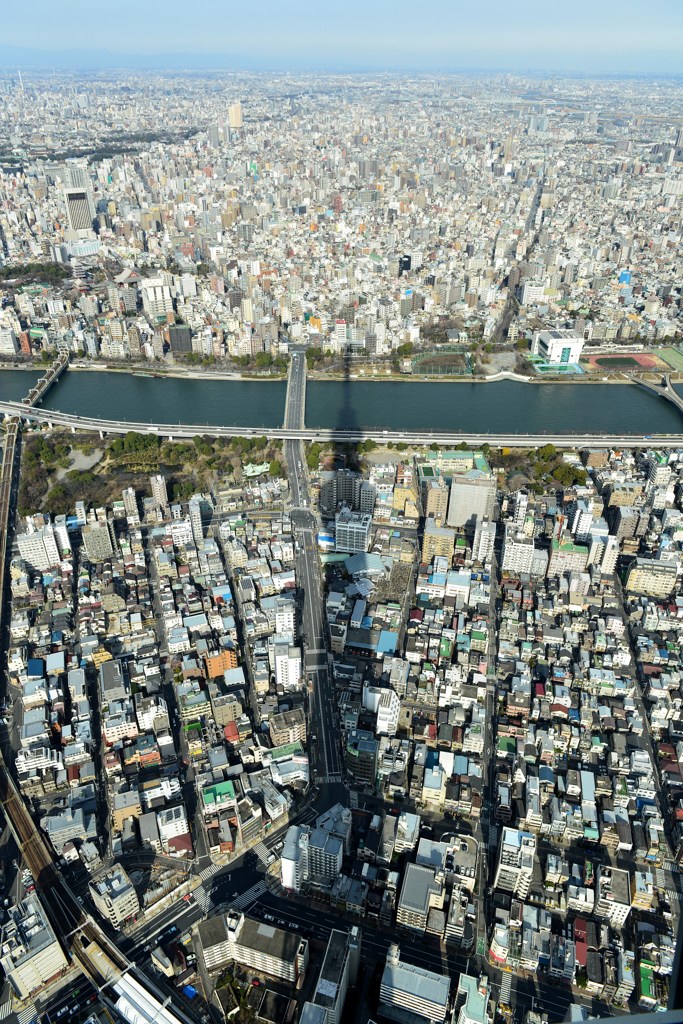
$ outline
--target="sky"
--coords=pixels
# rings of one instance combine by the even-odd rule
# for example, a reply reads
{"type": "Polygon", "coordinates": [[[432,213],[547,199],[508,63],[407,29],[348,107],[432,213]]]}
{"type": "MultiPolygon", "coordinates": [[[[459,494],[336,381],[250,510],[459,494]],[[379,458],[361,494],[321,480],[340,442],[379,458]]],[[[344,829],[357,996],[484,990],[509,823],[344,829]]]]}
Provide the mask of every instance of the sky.
{"type": "Polygon", "coordinates": [[[116,0],[115,4],[85,0],[26,0],[3,5],[0,45],[0,65],[8,67],[43,64],[58,67],[105,67],[119,64],[297,70],[465,70],[469,69],[552,70],[586,73],[636,73],[683,74],[683,0],[432,0],[421,4],[411,0],[251,0],[116,0]]]}

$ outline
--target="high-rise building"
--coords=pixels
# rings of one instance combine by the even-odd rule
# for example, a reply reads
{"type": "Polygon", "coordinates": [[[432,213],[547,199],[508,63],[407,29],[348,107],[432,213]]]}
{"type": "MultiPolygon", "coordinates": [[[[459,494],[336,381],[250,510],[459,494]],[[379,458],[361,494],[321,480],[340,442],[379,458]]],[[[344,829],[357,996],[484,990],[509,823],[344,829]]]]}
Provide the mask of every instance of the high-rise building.
{"type": "Polygon", "coordinates": [[[409,1020],[417,1024],[422,1020],[437,1024],[442,1024],[448,1016],[450,993],[450,978],[401,961],[399,945],[393,944],[388,949],[380,990],[380,1014],[385,1017],[402,1021],[409,1020]]]}
{"type": "Polygon", "coordinates": [[[158,474],[150,477],[150,482],[152,497],[160,508],[165,508],[169,505],[167,486],[164,475],[158,474]]]}
{"type": "Polygon", "coordinates": [[[472,550],[472,557],[474,561],[484,565],[490,562],[494,553],[496,533],[496,523],[477,519],[474,540],[472,550]]]}
{"type": "Polygon", "coordinates": [[[139,509],[135,490],[132,486],[122,490],[122,497],[126,516],[129,526],[140,526],[140,520],[139,509]]]}
{"type": "Polygon", "coordinates": [[[440,476],[435,479],[430,480],[426,486],[425,501],[425,516],[433,519],[439,527],[446,521],[449,493],[449,489],[447,484],[443,477],[440,476]]]}
{"type": "Polygon", "coordinates": [[[352,553],[367,553],[372,519],[371,515],[364,513],[354,513],[347,509],[342,509],[335,517],[335,546],[337,551],[352,553]]]}
{"type": "Polygon", "coordinates": [[[513,523],[507,522],[505,526],[505,533],[503,545],[501,570],[512,575],[525,574],[531,574],[535,548],[533,539],[519,532],[513,523]]]}
{"type": "Polygon", "coordinates": [[[105,919],[117,927],[137,915],[140,909],[140,903],[136,892],[129,877],[123,867],[116,864],[103,876],[98,877],[96,881],[91,881],[89,887],[91,897],[96,907],[105,919]]]}
{"type": "Polygon", "coordinates": [[[241,101],[237,101],[229,105],[228,112],[228,122],[230,130],[239,130],[243,128],[243,115],[241,101]]]}
{"type": "Polygon", "coordinates": [[[304,1004],[299,1020],[301,1024],[340,1024],[348,989],[356,984],[361,946],[361,933],[358,926],[353,926],[348,933],[336,929],[331,932],[316,988],[312,1001],[304,1004]]]}
{"type": "Polygon", "coordinates": [[[86,188],[65,189],[67,214],[70,230],[80,235],[91,235],[93,231],[93,222],[95,214],[91,196],[86,188]]]}
{"type": "Polygon", "coordinates": [[[527,896],[533,873],[533,869],[536,853],[536,837],[531,833],[508,827],[504,827],[502,834],[498,861],[495,878],[494,887],[523,898],[527,896]]]}
{"type": "Polygon", "coordinates": [[[465,527],[474,527],[478,519],[492,520],[494,516],[496,493],[496,481],[489,470],[474,469],[464,473],[454,475],[452,479],[447,518],[448,526],[460,528],[465,527]]]}
{"type": "Polygon", "coordinates": [[[422,561],[429,564],[435,556],[447,558],[449,562],[452,560],[455,546],[455,532],[447,527],[439,526],[433,518],[427,518],[424,529],[422,551],[422,561]]]}
{"type": "Polygon", "coordinates": [[[26,533],[17,535],[17,542],[22,559],[34,570],[43,571],[58,565],[60,561],[60,555],[57,542],[52,524],[48,522],[37,528],[34,519],[28,519],[28,529],[26,533]]]}
{"type": "Polygon", "coordinates": [[[484,974],[478,979],[466,974],[460,974],[458,983],[453,1020],[453,1024],[489,1024],[489,1006],[490,992],[488,979],[484,974]]]}

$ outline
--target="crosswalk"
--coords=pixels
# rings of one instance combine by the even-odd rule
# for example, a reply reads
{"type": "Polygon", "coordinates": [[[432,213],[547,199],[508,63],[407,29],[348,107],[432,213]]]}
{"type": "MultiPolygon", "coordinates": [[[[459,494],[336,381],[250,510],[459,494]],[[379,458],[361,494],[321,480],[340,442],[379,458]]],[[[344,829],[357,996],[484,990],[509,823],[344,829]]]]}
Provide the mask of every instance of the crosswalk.
{"type": "Polygon", "coordinates": [[[192,890],[192,894],[203,911],[207,913],[212,909],[213,903],[203,884],[200,884],[192,890]]]}
{"type": "Polygon", "coordinates": [[[509,972],[504,972],[501,984],[500,997],[500,1003],[504,1005],[510,1005],[510,1000],[512,984],[512,974],[509,972]]]}
{"type": "Polygon", "coordinates": [[[264,881],[259,881],[248,890],[234,899],[230,901],[233,908],[239,910],[245,910],[255,903],[260,896],[267,891],[267,887],[264,881]]]}
{"type": "Polygon", "coordinates": [[[263,842],[259,842],[253,849],[253,850],[264,865],[267,865],[270,852],[263,842]]]}
{"type": "Polygon", "coordinates": [[[11,997],[4,1001],[0,1006],[0,1020],[4,1020],[12,1011],[12,1002],[11,997]]]}
{"type": "Polygon", "coordinates": [[[33,1024],[38,1018],[37,1010],[33,1004],[30,1004],[19,1012],[17,1015],[18,1024],[33,1024]]]}
{"type": "Polygon", "coordinates": [[[200,872],[199,877],[202,882],[206,881],[214,875],[221,869],[220,865],[214,863],[210,863],[209,865],[200,872]]]}

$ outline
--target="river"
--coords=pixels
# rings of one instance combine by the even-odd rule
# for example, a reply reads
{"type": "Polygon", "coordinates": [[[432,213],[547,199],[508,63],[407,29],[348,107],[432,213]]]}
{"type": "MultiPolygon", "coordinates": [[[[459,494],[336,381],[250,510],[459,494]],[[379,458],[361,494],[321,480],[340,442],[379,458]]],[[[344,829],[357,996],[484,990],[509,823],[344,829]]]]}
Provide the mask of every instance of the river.
{"type": "MultiPolygon", "coordinates": [[[[633,385],[591,384],[528,384],[510,381],[490,383],[351,381],[310,381],[307,388],[306,419],[307,427],[358,427],[391,430],[414,429],[474,432],[649,434],[683,432],[683,418],[669,403],[633,385]]],[[[46,396],[44,407],[97,418],[162,423],[186,423],[270,428],[282,426],[286,388],[284,381],[218,380],[187,378],[152,378],[123,373],[68,371],[46,396]]],[[[0,400],[17,400],[25,395],[38,374],[8,370],[0,372],[0,400]]]]}

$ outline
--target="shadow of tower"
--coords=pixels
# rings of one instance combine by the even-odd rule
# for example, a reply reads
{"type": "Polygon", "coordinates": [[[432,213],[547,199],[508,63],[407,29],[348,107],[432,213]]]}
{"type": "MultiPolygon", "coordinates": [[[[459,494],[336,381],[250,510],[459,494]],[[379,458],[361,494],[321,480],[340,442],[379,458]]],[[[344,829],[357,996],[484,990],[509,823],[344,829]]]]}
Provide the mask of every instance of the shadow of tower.
{"type": "MultiPolygon", "coordinates": [[[[335,426],[335,430],[354,431],[359,430],[361,426],[353,397],[353,381],[351,376],[352,358],[348,350],[343,353],[342,364],[343,371],[342,390],[342,400],[335,426]]],[[[344,442],[340,440],[336,440],[333,447],[336,467],[340,468],[344,466],[351,470],[358,471],[360,464],[359,442],[344,442]]]]}

